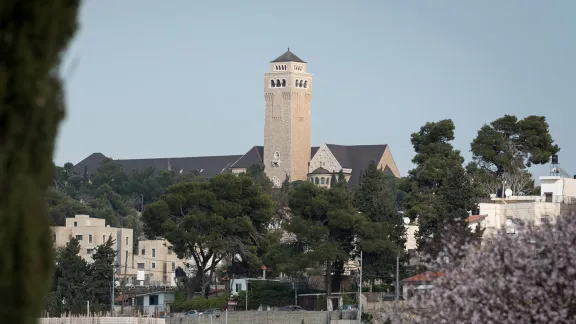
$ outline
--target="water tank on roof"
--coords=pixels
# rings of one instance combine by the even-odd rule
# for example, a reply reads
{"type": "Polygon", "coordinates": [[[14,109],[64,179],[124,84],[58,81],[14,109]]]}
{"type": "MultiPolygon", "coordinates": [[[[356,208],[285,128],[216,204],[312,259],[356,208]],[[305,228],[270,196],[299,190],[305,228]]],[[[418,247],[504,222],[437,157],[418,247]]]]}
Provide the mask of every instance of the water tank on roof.
{"type": "Polygon", "coordinates": [[[559,164],[558,154],[557,156],[557,154],[553,154],[552,157],[552,164],[559,164]]]}

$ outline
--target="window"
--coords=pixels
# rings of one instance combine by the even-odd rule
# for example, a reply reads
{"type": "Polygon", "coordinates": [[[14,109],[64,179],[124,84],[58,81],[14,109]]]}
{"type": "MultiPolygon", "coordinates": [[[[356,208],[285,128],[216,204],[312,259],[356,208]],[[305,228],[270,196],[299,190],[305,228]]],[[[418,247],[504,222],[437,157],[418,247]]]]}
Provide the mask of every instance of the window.
{"type": "Polygon", "coordinates": [[[304,88],[307,88],[307,81],[304,81],[304,88]]]}
{"type": "Polygon", "coordinates": [[[298,87],[299,81],[300,80],[296,80],[295,83],[295,87],[298,87]]]}
{"type": "Polygon", "coordinates": [[[275,81],[274,80],[270,80],[271,82],[270,87],[274,88],[275,86],[275,81]]]}
{"type": "Polygon", "coordinates": [[[299,82],[299,87],[303,87],[303,82],[301,79],[299,82]]]}
{"type": "Polygon", "coordinates": [[[145,264],[143,263],[137,263],[137,268],[141,270],[143,270],[145,266],[145,264]]]}
{"type": "Polygon", "coordinates": [[[326,184],[329,185],[330,183],[330,178],[326,178],[326,184]]]}
{"type": "Polygon", "coordinates": [[[238,283],[234,286],[236,286],[236,292],[238,292],[242,291],[242,285],[238,283]]]}
{"type": "Polygon", "coordinates": [[[282,79],[282,87],[286,87],[286,80],[284,79],[282,79]]]}
{"type": "Polygon", "coordinates": [[[77,227],[78,225],[78,223],[76,222],[74,222],[74,227],[77,227]]]}
{"type": "Polygon", "coordinates": [[[145,254],[145,249],[141,249],[141,255],[144,256],[145,254]]]}
{"type": "Polygon", "coordinates": [[[88,241],[89,239],[89,243],[93,243],[93,239],[92,234],[89,234],[88,241]]]}
{"type": "Polygon", "coordinates": [[[175,271],[175,262],[173,262],[172,261],[171,266],[172,271],[175,271]]]}
{"type": "Polygon", "coordinates": [[[87,253],[88,255],[92,255],[94,251],[93,249],[87,249],[87,253]]]}
{"type": "Polygon", "coordinates": [[[129,246],[129,237],[126,237],[126,246],[129,246]]]}
{"type": "Polygon", "coordinates": [[[149,298],[149,304],[150,306],[154,306],[159,305],[159,300],[158,295],[150,295],[149,298]]]}
{"type": "Polygon", "coordinates": [[[155,269],[156,268],[156,264],[157,263],[153,262],[151,264],[152,269],[155,269]]]}
{"type": "Polygon", "coordinates": [[[83,235],[82,234],[78,234],[75,236],[78,241],[82,241],[83,239],[83,235]]]}
{"type": "Polygon", "coordinates": [[[315,181],[314,179],[315,184],[319,184],[319,178],[317,177],[315,177],[315,181]]]}
{"type": "Polygon", "coordinates": [[[553,202],[553,196],[551,192],[546,192],[545,195],[545,202],[553,202]]]}
{"type": "Polygon", "coordinates": [[[277,79],[276,82],[276,87],[280,87],[281,85],[281,83],[279,79],[277,79]]]}
{"type": "Polygon", "coordinates": [[[102,243],[106,243],[106,235],[103,235],[102,238],[102,240],[103,238],[102,243]]]}
{"type": "Polygon", "coordinates": [[[323,176],[321,179],[321,184],[325,184],[325,179],[323,176]]]}
{"type": "Polygon", "coordinates": [[[156,251],[153,247],[152,249],[152,257],[155,258],[156,256],[156,252],[155,254],[156,251]]]}

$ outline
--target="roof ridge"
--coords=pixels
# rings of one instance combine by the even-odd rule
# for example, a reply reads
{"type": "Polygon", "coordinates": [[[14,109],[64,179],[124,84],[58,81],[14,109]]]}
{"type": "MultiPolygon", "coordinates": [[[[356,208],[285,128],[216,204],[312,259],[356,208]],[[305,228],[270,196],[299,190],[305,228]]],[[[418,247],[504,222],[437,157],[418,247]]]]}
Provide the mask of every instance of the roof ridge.
{"type": "Polygon", "coordinates": [[[172,159],[176,159],[197,158],[203,158],[224,157],[231,157],[240,156],[237,154],[233,154],[229,155],[215,155],[199,156],[195,156],[183,157],[185,156],[177,157],[167,157],[147,158],[136,158],[122,159],[123,158],[116,159],[112,159],[117,161],[119,161],[117,160],[124,161],[145,160],[155,160],[172,159]]]}

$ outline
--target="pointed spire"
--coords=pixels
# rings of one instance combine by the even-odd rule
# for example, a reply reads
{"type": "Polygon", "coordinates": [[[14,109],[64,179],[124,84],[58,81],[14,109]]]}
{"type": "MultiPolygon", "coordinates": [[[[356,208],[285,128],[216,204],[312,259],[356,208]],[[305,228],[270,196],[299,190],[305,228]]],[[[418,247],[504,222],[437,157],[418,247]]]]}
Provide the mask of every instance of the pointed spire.
{"type": "Polygon", "coordinates": [[[271,62],[273,63],[278,62],[292,62],[307,63],[301,59],[293,53],[291,52],[289,47],[288,46],[288,50],[280,56],[271,62]]]}

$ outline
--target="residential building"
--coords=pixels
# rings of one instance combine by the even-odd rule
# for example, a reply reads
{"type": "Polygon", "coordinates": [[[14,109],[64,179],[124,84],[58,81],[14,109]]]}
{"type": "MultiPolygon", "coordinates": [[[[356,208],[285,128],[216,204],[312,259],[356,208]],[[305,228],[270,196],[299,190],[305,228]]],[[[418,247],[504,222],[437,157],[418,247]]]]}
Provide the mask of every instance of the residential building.
{"type": "Polygon", "coordinates": [[[128,282],[132,284],[140,284],[136,281],[137,271],[144,271],[147,284],[151,284],[175,286],[175,272],[178,267],[185,268],[185,261],[178,258],[174,252],[169,247],[169,243],[165,240],[142,240],[138,242],[138,253],[132,257],[132,266],[128,274],[129,278],[128,282]]]}
{"type": "MultiPolygon", "coordinates": [[[[285,179],[296,180],[309,180],[320,186],[329,187],[332,176],[342,171],[345,175],[350,188],[358,185],[361,175],[371,161],[375,161],[387,174],[400,177],[398,169],[393,159],[389,146],[385,144],[367,145],[350,145],[322,144],[318,146],[311,146],[311,102],[313,87],[313,79],[306,62],[289,50],[269,63],[270,70],[264,74],[264,86],[265,114],[263,146],[253,146],[245,154],[235,155],[171,158],[133,159],[121,159],[117,161],[127,172],[152,168],[156,170],[173,170],[178,173],[187,173],[195,171],[208,178],[224,172],[242,173],[255,164],[264,166],[265,172],[276,187],[280,187],[285,179]]],[[[101,153],[94,153],[75,165],[75,173],[88,175],[94,173],[102,162],[108,158],[101,153]]]]}
{"type": "Polygon", "coordinates": [[[138,271],[143,271],[145,275],[144,285],[176,286],[175,277],[175,272],[178,267],[185,268],[185,260],[181,260],[170,250],[167,240],[142,240],[138,242],[138,253],[134,254],[133,229],[117,228],[106,225],[104,219],[92,218],[87,215],[77,215],[73,218],[66,218],[66,226],[56,226],[52,227],[54,246],[61,247],[66,245],[72,237],[76,237],[80,243],[80,256],[88,262],[93,262],[92,256],[98,246],[106,242],[110,236],[114,241],[113,249],[118,252],[116,260],[117,267],[116,276],[120,281],[126,278],[128,286],[141,284],[136,280],[138,271]]]}
{"type": "Polygon", "coordinates": [[[89,215],[77,215],[73,218],[66,218],[65,226],[55,226],[51,228],[53,233],[53,242],[56,247],[64,247],[73,236],[80,242],[80,256],[88,262],[93,262],[92,256],[97,246],[107,242],[110,236],[114,241],[113,249],[118,252],[116,262],[119,267],[123,268],[126,264],[127,256],[130,257],[133,247],[133,229],[117,228],[106,225],[104,219],[90,218],[89,215]]]}
{"type": "Polygon", "coordinates": [[[405,299],[409,299],[418,293],[418,296],[422,297],[426,296],[426,292],[434,288],[433,281],[443,276],[445,274],[442,272],[434,272],[428,271],[402,280],[402,295],[405,299]]]}
{"type": "Polygon", "coordinates": [[[511,196],[500,198],[493,195],[490,202],[484,202],[479,204],[479,209],[474,213],[481,217],[477,217],[472,224],[477,224],[485,228],[484,237],[493,235],[499,230],[504,229],[511,234],[521,231],[523,227],[529,224],[535,226],[539,226],[546,222],[554,221],[559,215],[570,215],[576,212],[576,179],[560,177],[561,176],[540,176],[541,186],[541,195],[537,196],[511,196]]]}

